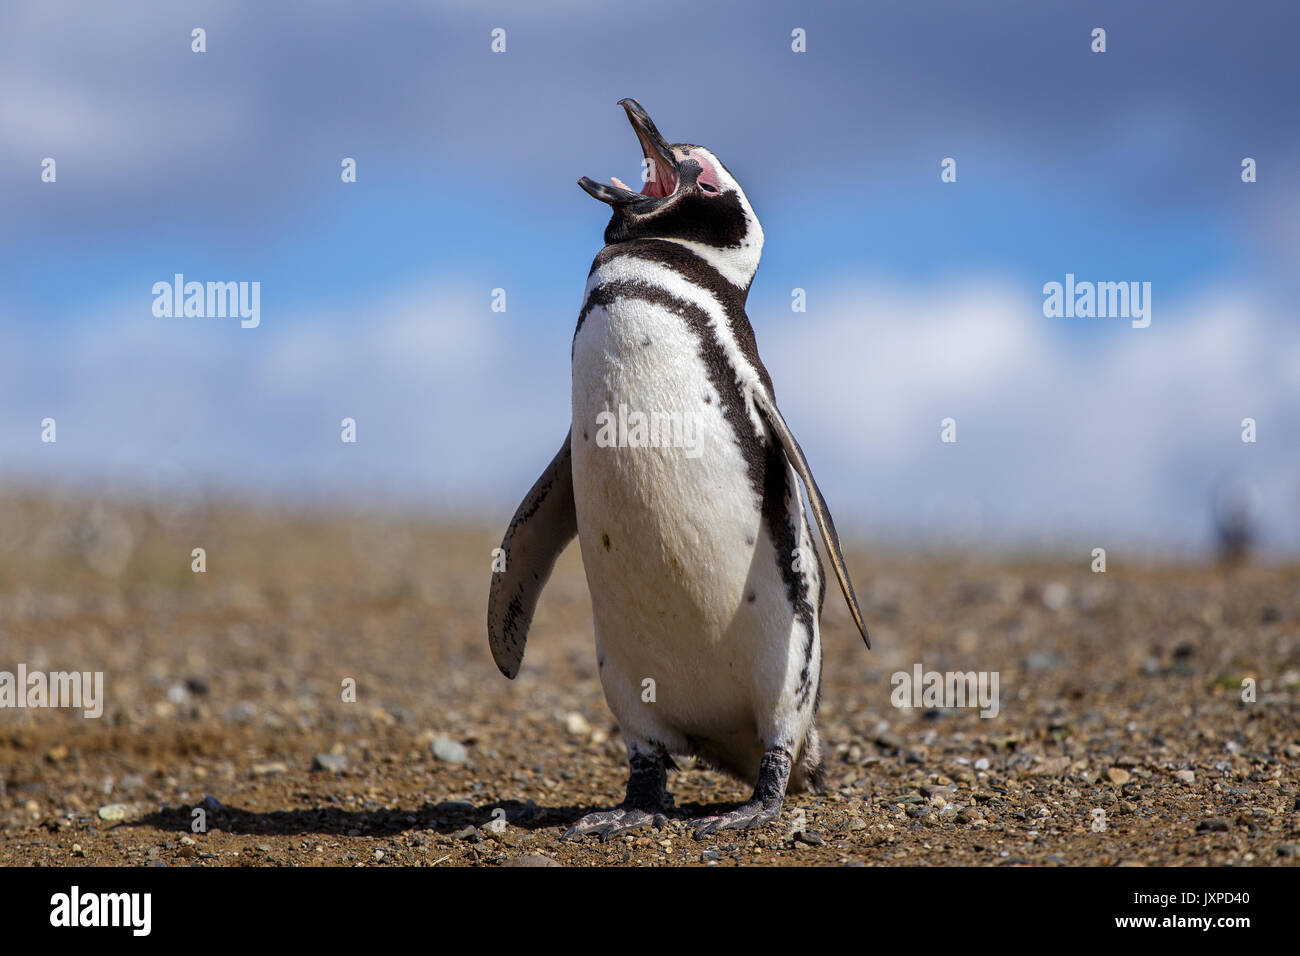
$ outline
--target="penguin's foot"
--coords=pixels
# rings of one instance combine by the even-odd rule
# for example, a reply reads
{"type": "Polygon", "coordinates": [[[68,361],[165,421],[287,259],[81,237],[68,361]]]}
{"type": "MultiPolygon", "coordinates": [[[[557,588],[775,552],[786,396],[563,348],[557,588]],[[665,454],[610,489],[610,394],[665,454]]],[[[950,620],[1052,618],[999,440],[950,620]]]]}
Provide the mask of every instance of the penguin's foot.
{"type": "Polygon", "coordinates": [[[610,810],[595,812],[587,815],[567,830],[561,837],[561,841],[596,833],[602,843],[635,830],[649,826],[657,830],[662,828],[667,822],[667,815],[662,812],[654,812],[627,806],[621,806],[610,810]]]}
{"type": "Polygon", "coordinates": [[[652,826],[657,830],[663,827],[674,807],[673,799],[666,790],[666,773],[670,761],[666,753],[661,750],[629,742],[629,777],[625,799],[621,805],[611,810],[595,812],[585,816],[562,835],[561,841],[589,834],[597,834],[602,842],[642,827],[652,826]]]}
{"type": "Polygon", "coordinates": [[[735,829],[751,829],[773,821],[779,817],[792,764],[790,753],[782,747],[772,747],[765,752],[760,764],[758,779],[752,799],[729,813],[696,821],[694,837],[697,841],[718,830],[735,829]]]}
{"type": "Polygon", "coordinates": [[[731,829],[752,829],[776,820],[780,815],[782,803],[778,801],[775,805],[766,805],[758,800],[752,800],[740,807],[723,815],[705,818],[695,822],[694,839],[699,840],[716,831],[731,829]]]}

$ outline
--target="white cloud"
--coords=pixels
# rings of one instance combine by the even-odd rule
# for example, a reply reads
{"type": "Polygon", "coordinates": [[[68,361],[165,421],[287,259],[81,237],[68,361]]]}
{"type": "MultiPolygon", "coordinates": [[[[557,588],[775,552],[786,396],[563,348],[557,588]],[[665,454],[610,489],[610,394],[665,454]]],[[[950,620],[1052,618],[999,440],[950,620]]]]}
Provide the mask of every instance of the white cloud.
{"type": "MultiPolygon", "coordinates": [[[[1276,548],[1300,549],[1296,492],[1300,487],[1300,336],[1273,309],[1233,289],[1214,289],[1177,303],[1156,298],[1152,327],[1133,330],[1124,319],[1044,319],[1037,289],[980,278],[947,285],[908,285],[863,278],[816,297],[827,304],[803,315],[757,315],[758,338],[781,401],[842,526],[905,538],[1079,547],[1150,545],[1189,549],[1210,543],[1210,495],[1224,477],[1237,474],[1258,488],[1266,540],[1276,548]],[[1259,421],[1259,444],[1241,444],[1238,423],[1247,415],[1259,421]],[[940,419],[951,416],[958,422],[958,444],[940,444],[940,419]],[[1094,334],[1080,335],[1069,323],[1110,323],[1094,334]]],[[[515,315],[491,313],[481,288],[445,281],[417,284],[384,298],[283,315],[264,312],[262,328],[244,331],[232,320],[152,318],[149,299],[101,304],[85,319],[65,323],[55,348],[39,324],[0,323],[21,374],[0,377],[1,435],[9,467],[52,477],[79,475],[167,483],[169,476],[291,496],[345,489],[352,498],[422,499],[449,512],[507,513],[554,451],[568,422],[568,334],[563,324],[532,330],[515,315]],[[37,423],[46,413],[59,416],[58,451],[39,445],[37,423]],[[340,418],[356,417],[362,441],[347,449],[337,439],[340,418]]]]}

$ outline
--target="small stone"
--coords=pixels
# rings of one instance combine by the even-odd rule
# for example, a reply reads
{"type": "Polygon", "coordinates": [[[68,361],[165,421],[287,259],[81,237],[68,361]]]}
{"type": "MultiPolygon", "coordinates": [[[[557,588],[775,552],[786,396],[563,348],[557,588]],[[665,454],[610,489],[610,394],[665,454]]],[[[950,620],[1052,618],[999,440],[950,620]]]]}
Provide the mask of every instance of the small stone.
{"type": "Polygon", "coordinates": [[[720,859],[721,855],[717,850],[711,849],[703,851],[700,856],[700,862],[705,863],[716,862],[720,859]]]}
{"type": "Polygon", "coordinates": [[[821,846],[825,845],[825,839],[818,833],[814,831],[803,830],[799,830],[793,833],[793,841],[814,846],[821,846]]]}
{"type": "Polygon", "coordinates": [[[201,806],[211,812],[215,812],[223,810],[224,808],[220,801],[212,795],[209,794],[204,796],[201,806]]]}
{"type": "Polygon", "coordinates": [[[1049,610],[1058,611],[1065,606],[1069,598],[1069,589],[1065,584],[1058,582],[1051,582],[1043,589],[1042,602],[1049,610]]]}
{"type": "Polygon", "coordinates": [[[506,867],[560,867],[564,865],[551,858],[541,854],[530,854],[501,861],[500,865],[506,867]]]}
{"type": "MultiPolygon", "coordinates": [[[[74,843],[72,849],[73,855],[77,857],[84,857],[85,854],[84,850],[80,844],[74,843]]],[[[1281,849],[1279,846],[1279,853],[1281,849]]]]}
{"type": "Polygon", "coordinates": [[[1276,851],[1278,856],[1293,858],[1300,854],[1300,850],[1295,843],[1282,843],[1277,846],[1276,851]]]}
{"type": "Polygon", "coordinates": [[[1060,776],[1070,769],[1072,761],[1069,756],[1061,756],[1046,759],[1026,772],[1029,776],[1060,776]]]}
{"type": "Polygon", "coordinates": [[[98,812],[98,816],[105,821],[120,821],[124,819],[126,815],[126,807],[121,804],[109,804],[99,808],[98,812]]]}
{"type": "Polygon", "coordinates": [[[892,732],[886,731],[876,734],[875,743],[879,746],[887,750],[898,751],[904,750],[905,745],[903,739],[898,735],[892,732]]]}
{"type": "Polygon", "coordinates": [[[483,836],[475,826],[470,825],[463,828],[452,835],[453,839],[466,841],[477,844],[483,841],[483,836]]]}
{"type": "Polygon", "coordinates": [[[504,833],[507,828],[507,821],[504,816],[499,815],[494,817],[479,829],[498,836],[504,833]]]}
{"type": "Polygon", "coordinates": [[[322,753],[315,755],[311,770],[316,771],[327,771],[335,773],[342,773],[348,769],[349,763],[348,759],[344,754],[322,753]]]}
{"type": "Polygon", "coordinates": [[[1178,780],[1185,784],[1190,785],[1195,782],[1195,773],[1191,770],[1179,770],[1174,772],[1173,776],[1178,780]]]}
{"type": "Polygon", "coordinates": [[[196,846],[196,841],[192,838],[187,835],[181,837],[181,844],[188,846],[196,846]]]}
{"type": "Polygon", "coordinates": [[[450,763],[465,763],[468,759],[468,752],[464,745],[445,735],[438,735],[431,743],[432,754],[438,759],[450,763]]]}
{"type": "Polygon", "coordinates": [[[850,832],[855,832],[867,829],[868,825],[865,821],[860,818],[855,817],[849,821],[848,828],[850,832]]]}
{"type": "Polygon", "coordinates": [[[183,846],[178,849],[178,854],[181,858],[190,859],[197,857],[197,850],[192,846],[183,846]]]}
{"type": "Polygon", "coordinates": [[[382,849],[376,849],[374,852],[374,858],[377,862],[381,862],[385,857],[385,851],[382,849]]]}
{"type": "Polygon", "coordinates": [[[1196,829],[1197,833],[1220,832],[1227,832],[1230,828],[1230,822],[1225,818],[1210,818],[1203,820],[1198,824],[1196,829]]]}
{"type": "Polygon", "coordinates": [[[974,767],[976,771],[987,771],[990,767],[990,761],[986,758],[979,758],[974,763],[974,767]]]}
{"type": "Polygon", "coordinates": [[[571,712],[566,715],[564,722],[566,731],[570,736],[582,738],[590,735],[591,731],[591,727],[589,723],[582,714],[575,712],[571,712]]]}
{"type": "Polygon", "coordinates": [[[250,769],[254,776],[270,776],[282,774],[288,772],[288,765],[281,761],[275,761],[266,763],[255,765],[250,769]]]}
{"type": "Polygon", "coordinates": [[[1110,781],[1117,785],[1122,785],[1129,782],[1132,778],[1131,774],[1126,770],[1116,767],[1112,767],[1107,770],[1107,776],[1110,781]]]}

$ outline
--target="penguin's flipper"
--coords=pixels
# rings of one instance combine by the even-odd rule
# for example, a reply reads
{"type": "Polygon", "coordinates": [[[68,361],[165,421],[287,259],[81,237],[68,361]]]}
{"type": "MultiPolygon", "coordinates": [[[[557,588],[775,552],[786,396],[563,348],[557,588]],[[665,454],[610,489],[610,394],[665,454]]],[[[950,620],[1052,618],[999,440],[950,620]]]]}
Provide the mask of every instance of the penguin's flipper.
{"type": "Polygon", "coordinates": [[[817,485],[801,448],[770,395],[759,386],[752,392],[755,407],[781,445],[787,457],[804,484],[818,526],[852,617],[869,650],[871,646],[869,635],[863,619],[842,552],[839,537],[824,499],[817,485]]]}
{"type": "Polygon", "coordinates": [[[570,437],[566,435],[563,445],[520,504],[501,543],[505,569],[493,573],[488,610],[488,627],[490,648],[499,670],[510,679],[515,678],[521,665],[528,632],[538,600],[560,554],[577,534],[572,472],[570,437]]]}

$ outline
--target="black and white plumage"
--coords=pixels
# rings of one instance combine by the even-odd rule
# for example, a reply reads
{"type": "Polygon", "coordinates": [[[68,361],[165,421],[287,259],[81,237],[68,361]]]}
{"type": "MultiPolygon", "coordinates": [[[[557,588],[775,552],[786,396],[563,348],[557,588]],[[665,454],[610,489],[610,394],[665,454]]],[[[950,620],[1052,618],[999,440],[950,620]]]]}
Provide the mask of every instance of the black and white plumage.
{"type": "Polygon", "coordinates": [[[507,570],[494,574],[489,605],[489,641],[499,669],[512,679],[518,672],[533,611],[558,554],[577,535],[591,593],[601,682],[629,749],[630,774],[626,800],[617,809],[587,815],[565,834],[611,836],[660,820],[674,809],[665,785],[672,754],[692,754],[755,784],[754,797],[734,812],[698,822],[696,834],[761,824],[778,816],[785,792],[818,781],[822,754],[814,721],[820,699],[821,651],[818,620],[824,598],[823,570],[795,478],[801,479],[854,621],[868,640],[831,518],[804,456],[780,412],[744,306],[764,245],[762,228],[738,182],[710,150],[689,144],[668,145],[637,102],[621,101],[641,143],[650,175],[641,193],[583,178],[579,185],[614,211],[591,269],[572,345],[572,421],[562,448],[521,504],[503,541],[507,570]],[[656,421],[681,425],[669,441],[628,430],[609,442],[611,418],[629,410],[656,421]]]}

